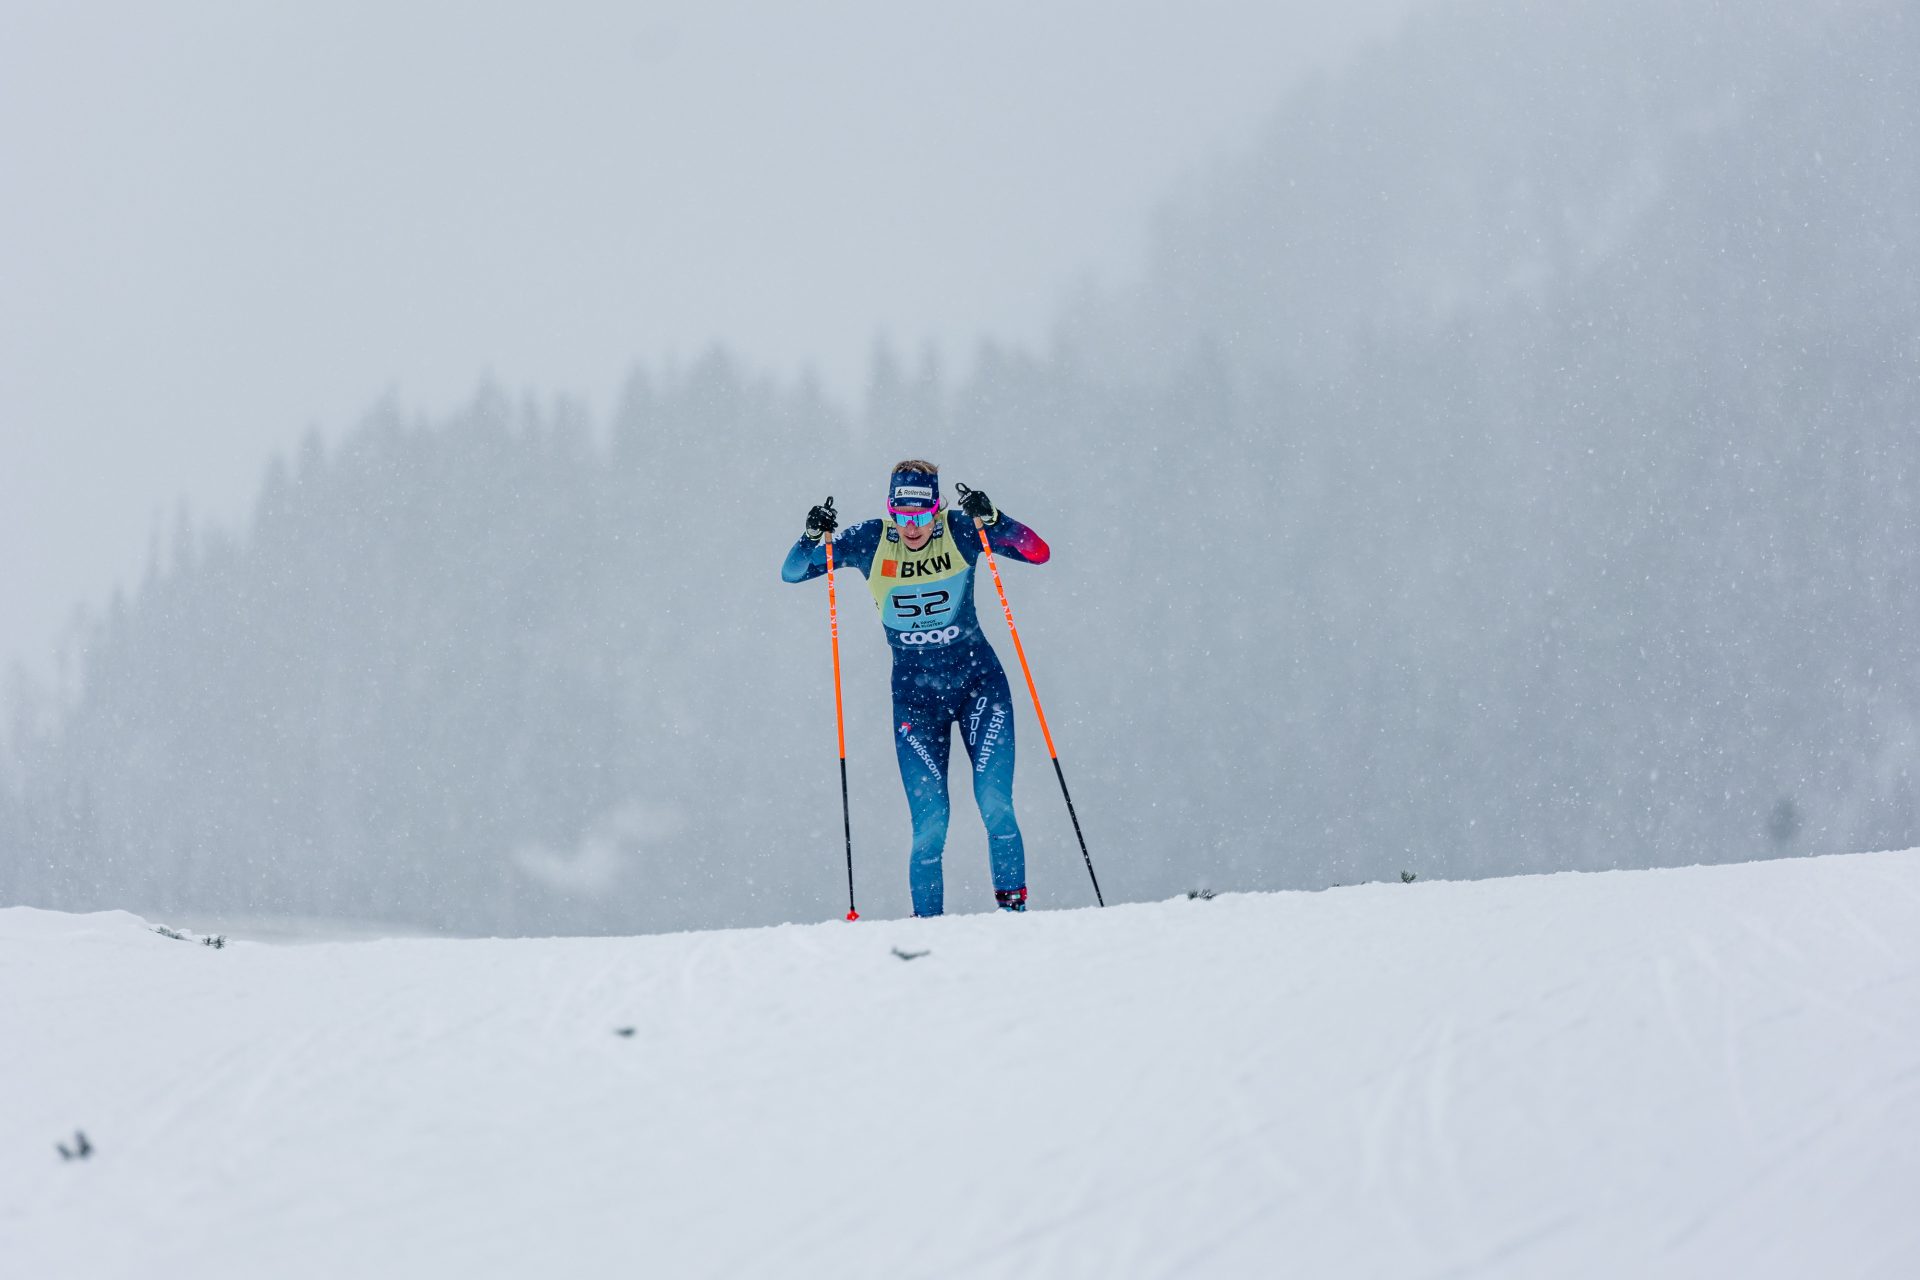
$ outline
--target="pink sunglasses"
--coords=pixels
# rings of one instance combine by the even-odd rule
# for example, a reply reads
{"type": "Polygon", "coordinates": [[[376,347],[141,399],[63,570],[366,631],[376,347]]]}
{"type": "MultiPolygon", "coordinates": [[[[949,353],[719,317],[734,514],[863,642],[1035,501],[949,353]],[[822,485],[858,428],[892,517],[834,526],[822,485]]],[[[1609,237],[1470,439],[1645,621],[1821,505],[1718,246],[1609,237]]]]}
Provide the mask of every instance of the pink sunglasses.
{"type": "Polygon", "coordinates": [[[889,504],[887,510],[898,523],[918,528],[927,526],[931,523],[939,509],[937,501],[934,507],[926,509],[900,509],[889,504]]]}

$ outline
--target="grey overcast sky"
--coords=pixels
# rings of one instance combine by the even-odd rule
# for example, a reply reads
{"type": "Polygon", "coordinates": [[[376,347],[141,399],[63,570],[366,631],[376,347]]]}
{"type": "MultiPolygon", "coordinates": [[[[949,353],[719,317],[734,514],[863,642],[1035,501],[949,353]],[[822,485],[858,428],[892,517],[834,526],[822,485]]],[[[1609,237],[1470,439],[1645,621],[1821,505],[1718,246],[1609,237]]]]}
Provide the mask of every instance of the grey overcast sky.
{"type": "Polygon", "coordinates": [[[815,366],[836,392],[854,393],[877,334],[961,359],[981,335],[1035,341],[1074,279],[1125,277],[1157,199],[1253,135],[1291,82],[1389,30],[1414,0],[1182,0],[942,0],[464,3],[0,0],[0,654],[43,668],[70,610],[138,578],[152,534],[183,500],[198,518],[240,524],[266,460],[314,425],[332,437],[388,392],[408,411],[444,412],[489,373],[510,387],[581,396],[601,414],[633,361],[692,356],[716,339],[770,371],[815,366]]]}

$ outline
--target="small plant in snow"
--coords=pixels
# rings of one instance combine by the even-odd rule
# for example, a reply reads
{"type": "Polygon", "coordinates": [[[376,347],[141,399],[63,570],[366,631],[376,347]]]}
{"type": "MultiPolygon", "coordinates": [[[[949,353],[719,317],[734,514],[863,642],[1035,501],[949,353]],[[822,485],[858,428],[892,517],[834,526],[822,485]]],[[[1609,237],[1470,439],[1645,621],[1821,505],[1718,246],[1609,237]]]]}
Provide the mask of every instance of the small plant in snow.
{"type": "Polygon", "coordinates": [[[1209,900],[1215,896],[1214,890],[1202,888],[1188,891],[1187,896],[1189,900],[1209,900]]]}
{"type": "Polygon", "coordinates": [[[1403,870],[1400,874],[1401,881],[1408,884],[1413,883],[1417,878],[1417,874],[1407,870],[1403,870]]]}
{"type": "Polygon", "coordinates": [[[903,961],[913,960],[930,954],[928,950],[912,951],[904,951],[896,946],[891,949],[892,954],[903,961]]]}
{"type": "Polygon", "coordinates": [[[176,930],[163,925],[153,926],[153,932],[170,939],[184,941],[197,941],[205,946],[217,949],[223,949],[228,941],[224,935],[196,936],[189,932],[176,930]]]}
{"type": "Polygon", "coordinates": [[[55,1144],[64,1162],[65,1161],[89,1159],[94,1150],[83,1131],[75,1130],[74,1143],[71,1149],[65,1143],[55,1144]]]}

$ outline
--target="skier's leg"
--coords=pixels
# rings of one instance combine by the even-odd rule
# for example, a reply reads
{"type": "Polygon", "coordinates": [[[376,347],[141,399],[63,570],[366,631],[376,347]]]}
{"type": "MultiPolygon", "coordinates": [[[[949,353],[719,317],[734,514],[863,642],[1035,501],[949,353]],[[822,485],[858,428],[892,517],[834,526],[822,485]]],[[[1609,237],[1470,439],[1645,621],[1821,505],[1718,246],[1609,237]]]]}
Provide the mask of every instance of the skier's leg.
{"type": "Polygon", "coordinates": [[[930,703],[894,699],[896,754],[912,817],[913,837],[910,864],[910,885],[915,916],[937,916],[943,912],[942,855],[949,822],[947,767],[950,756],[950,720],[930,703]]]}
{"type": "Polygon", "coordinates": [[[1018,910],[1024,909],[1026,894],[1024,843],[1014,812],[1012,797],[1015,760],[1013,701],[1004,669],[996,662],[972,682],[960,720],[973,775],[975,797],[987,832],[993,883],[1000,906],[1018,910]]]}

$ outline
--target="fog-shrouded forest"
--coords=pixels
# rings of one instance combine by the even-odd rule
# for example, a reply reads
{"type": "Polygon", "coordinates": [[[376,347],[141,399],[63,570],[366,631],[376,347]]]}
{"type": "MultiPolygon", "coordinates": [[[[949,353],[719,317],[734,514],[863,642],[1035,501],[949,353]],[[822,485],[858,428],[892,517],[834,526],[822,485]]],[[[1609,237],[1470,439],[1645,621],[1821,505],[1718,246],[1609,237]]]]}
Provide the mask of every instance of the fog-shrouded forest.
{"type": "MultiPolygon", "coordinates": [[[[985,344],[963,371],[881,344],[862,403],[767,378],[721,348],[686,363],[643,362],[609,422],[560,397],[481,386],[466,409],[432,422],[385,403],[337,445],[316,438],[268,472],[244,530],[180,526],[142,577],[80,631],[60,687],[11,680],[0,791],[0,900],[55,907],[356,918],[472,932],[634,931],[821,918],[845,907],[825,589],[782,584],[777,568],[809,505],[832,493],[848,519],[877,515],[890,463],[926,455],[1049,539],[1052,563],[1002,569],[1108,900],[1154,898],[1197,887],[1273,888],[1739,859],[1920,845],[1920,78],[1920,12],[1893,0],[1727,5],[1700,0],[1447,0],[1422,10],[1395,39],[1281,102],[1259,145],[1169,196],[1136,279],[1063,300],[1056,339],[1042,352],[985,344]]],[[[884,646],[853,581],[840,586],[855,859],[863,913],[905,912],[907,816],[890,744],[884,646]]],[[[1093,901],[1034,719],[1022,709],[1018,795],[1037,906],[1093,901]]],[[[953,906],[989,907],[982,830],[958,794],[947,876],[953,906]]],[[[980,616],[1011,664],[988,581],[980,616]]]]}

